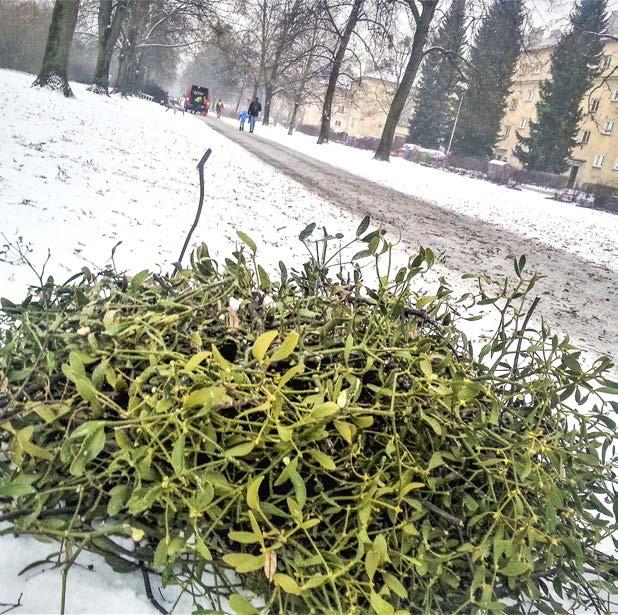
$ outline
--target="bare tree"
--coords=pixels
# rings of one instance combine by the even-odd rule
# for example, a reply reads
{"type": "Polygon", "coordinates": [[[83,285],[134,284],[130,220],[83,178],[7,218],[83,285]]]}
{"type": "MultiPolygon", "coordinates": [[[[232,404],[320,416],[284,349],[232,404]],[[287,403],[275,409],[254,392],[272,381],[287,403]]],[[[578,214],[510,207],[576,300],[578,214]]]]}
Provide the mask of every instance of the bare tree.
{"type": "Polygon", "coordinates": [[[333,101],[335,96],[337,85],[344,60],[352,34],[360,19],[365,2],[365,0],[353,0],[349,14],[342,29],[338,27],[336,20],[333,14],[333,9],[340,9],[342,6],[332,7],[328,6],[328,0],[326,0],[324,7],[326,12],[330,18],[331,25],[337,37],[336,49],[332,61],[328,83],[326,90],[322,111],[320,131],[318,138],[318,145],[328,141],[330,132],[330,125],[333,101]]]}
{"type": "MultiPolygon", "coordinates": [[[[311,4],[303,0],[285,0],[279,3],[278,18],[275,23],[275,27],[272,54],[266,60],[263,73],[264,83],[264,108],[263,123],[269,125],[272,99],[281,86],[280,79],[291,68],[302,60],[305,50],[298,47],[295,43],[310,21],[311,4]]],[[[265,4],[269,0],[259,0],[265,4]]]]}
{"type": "Polygon", "coordinates": [[[180,50],[205,43],[213,32],[223,28],[219,19],[219,12],[229,9],[230,5],[226,0],[220,0],[217,4],[198,0],[129,0],[128,5],[129,14],[120,36],[120,48],[117,79],[115,89],[125,95],[135,93],[142,84],[165,71],[170,76],[175,72],[180,50]]]}
{"type": "Polygon", "coordinates": [[[128,14],[128,0],[100,0],[98,12],[98,47],[97,62],[93,79],[93,86],[89,89],[93,92],[108,95],[109,75],[112,58],[117,43],[125,20],[128,14]]]}
{"type": "Polygon", "coordinates": [[[411,88],[424,55],[431,24],[438,4],[438,0],[403,0],[413,16],[416,26],[412,43],[412,47],[406,68],[393,98],[382,133],[381,139],[374,156],[375,159],[387,161],[389,160],[396,129],[402,112],[409,97],[411,88]]]}
{"type": "Polygon", "coordinates": [[[324,63],[320,61],[320,47],[319,43],[320,31],[320,18],[318,13],[315,13],[313,19],[313,25],[306,38],[307,39],[305,47],[307,52],[300,66],[296,72],[297,74],[292,76],[291,84],[291,103],[292,107],[288,123],[288,134],[292,135],[296,124],[298,112],[302,106],[310,99],[315,98],[315,88],[308,87],[318,77],[322,75],[324,68],[324,63]]]}
{"type": "Polygon", "coordinates": [[[73,94],[68,81],[68,65],[71,45],[76,25],[79,10],[80,0],[56,0],[52,15],[52,19],[49,29],[46,47],[40,72],[32,86],[47,87],[52,89],[61,90],[66,97],[72,97],[73,94]]]}
{"type": "Polygon", "coordinates": [[[119,56],[118,71],[115,88],[115,90],[124,96],[135,93],[137,84],[139,79],[139,65],[138,46],[140,31],[146,27],[147,19],[150,7],[151,0],[131,0],[128,23],[123,37],[122,44],[119,56]]]}
{"type": "Polygon", "coordinates": [[[41,66],[41,59],[44,55],[46,39],[51,19],[52,7],[47,5],[42,5],[35,0],[5,0],[0,3],[0,67],[33,73],[37,73],[41,66]]]}

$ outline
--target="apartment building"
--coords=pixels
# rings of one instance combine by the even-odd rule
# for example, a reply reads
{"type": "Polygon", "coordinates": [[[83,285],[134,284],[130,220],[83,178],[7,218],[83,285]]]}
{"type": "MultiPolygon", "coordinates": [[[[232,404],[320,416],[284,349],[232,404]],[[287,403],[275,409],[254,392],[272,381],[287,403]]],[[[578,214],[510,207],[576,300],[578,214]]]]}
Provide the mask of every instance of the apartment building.
{"type": "MultiPolygon", "coordinates": [[[[608,40],[605,46],[602,64],[602,72],[582,102],[585,117],[580,127],[577,146],[569,162],[569,170],[564,174],[570,177],[572,184],[591,183],[618,187],[618,41],[608,40]]],[[[559,37],[559,32],[548,33],[533,29],[529,39],[528,49],[519,61],[502,128],[501,137],[496,147],[496,157],[518,167],[522,166],[513,153],[517,140],[517,133],[528,137],[530,122],[536,120],[536,105],[539,98],[540,84],[543,80],[551,78],[551,55],[559,37]]],[[[612,34],[618,34],[618,10],[612,14],[609,29],[612,34]]]]}
{"type": "MultiPolygon", "coordinates": [[[[346,87],[338,87],[332,107],[331,128],[332,132],[341,132],[353,137],[381,137],[386,118],[397,86],[395,82],[371,74],[365,75],[351,83],[346,87]]],[[[322,107],[318,103],[305,106],[298,119],[298,125],[320,126],[321,121],[322,107]]],[[[412,111],[407,107],[402,114],[396,130],[396,137],[406,138],[408,129],[408,120],[412,111]]]]}

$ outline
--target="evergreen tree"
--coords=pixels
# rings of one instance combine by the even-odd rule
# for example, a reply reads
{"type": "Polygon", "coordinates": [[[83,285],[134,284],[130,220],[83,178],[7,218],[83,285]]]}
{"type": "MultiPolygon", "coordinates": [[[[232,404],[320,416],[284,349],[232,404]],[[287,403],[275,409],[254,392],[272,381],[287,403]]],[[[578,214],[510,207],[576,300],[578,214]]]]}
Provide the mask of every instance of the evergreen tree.
{"type": "Polygon", "coordinates": [[[527,168],[554,173],[562,173],[568,169],[568,159],[577,143],[576,138],[583,113],[581,105],[582,100],[601,70],[603,43],[598,35],[604,31],[607,25],[607,0],[578,0],[571,16],[571,28],[558,42],[551,59],[551,80],[542,81],[539,100],[536,107],[537,120],[530,123],[530,137],[519,136],[514,154],[527,168]]]}
{"type": "Polygon", "coordinates": [[[453,0],[432,42],[432,46],[452,53],[437,50],[429,52],[424,62],[422,74],[416,99],[414,112],[409,124],[409,131],[407,141],[432,149],[437,149],[447,141],[455,117],[457,100],[454,95],[461,80],[461,56],[465,43],[466,16],[465,14],[466,0],[453,0]]]}
{"type": "Polygon", "coordinates": [[[471,52],[470,61],[471,66],[467,69],[468,87],[464,93],[460,116],[453,144],[453,150],[461,155],[478,156],[490,156],[497,141],[501,123],[505,110],[506,101],[509,94],[515,67],[522,48],[522,29],[524,17],[523,0],[495,0],[483,18],[471,52]]]}

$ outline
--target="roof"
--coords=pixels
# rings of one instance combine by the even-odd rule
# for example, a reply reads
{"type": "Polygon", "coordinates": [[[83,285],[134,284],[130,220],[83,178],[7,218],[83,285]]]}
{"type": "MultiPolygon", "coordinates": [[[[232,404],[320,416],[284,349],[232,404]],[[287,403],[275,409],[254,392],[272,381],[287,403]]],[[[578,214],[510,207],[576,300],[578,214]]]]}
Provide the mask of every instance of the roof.
{"type": "MultiPolygon", "coordinates": [[[[538,27],[530,30],[526,37],[526,41],[525,45],[528,50],[540,50],[554,47],[558,42],[561,36],[568,28],[568,22],[565,22],[561,28],[550,30],[538,27]]],[[[606,33],[613,36],[618,36],[618,10],[611,12],[608,21],[608,25],[606,33]]]]}

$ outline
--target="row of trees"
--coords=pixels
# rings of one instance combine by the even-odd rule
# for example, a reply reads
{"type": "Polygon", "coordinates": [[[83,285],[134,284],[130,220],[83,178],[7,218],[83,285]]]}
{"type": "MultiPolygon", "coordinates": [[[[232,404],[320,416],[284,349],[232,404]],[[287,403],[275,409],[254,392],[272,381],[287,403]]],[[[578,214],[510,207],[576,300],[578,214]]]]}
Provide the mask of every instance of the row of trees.
{"type": "Polygon", "coordinates": [[[243,19],[232,25],[220,40],[209,43],[189,64],[186,76],[203,75],[217,85],[220,93],[236,96],[236,107],[250,94],[263,93],[264,124],[271,122],[272,101],[276,97],[285,98],[290,108],[290,132],[294,127],[298,110],[309,102],[320,102],[322,109],[318,143],[328,142],[333,107],[338,87],[358,74],[364,61],[368,58],[374,66],[393,72],[395,64],[400,63],[397,86],[388,112],[381,140],[375,158],[388,160],[398,124],[425,53],[430,33],[436,22],[438,0],[247,0],[243,19]],[[406,18],[413,26],[401,36],[401,24],[406,18]],[[405,48],[402,53],[400,42],[405,40],[405,48]]]}
{"type": "Polygon", "coordinates": [[[180,49],[203,42],[207,36],[219,29],[220,16],[231,10],[230,2],[222,1],[215,4],[198,0],[55,0],[41,67],[34,85],[62,90],[66,96],[73,96],[68,80],[68,64],[78,20],[85,30],[79,34],[96,42],[96,63],[92,76],[92,91],[108,95],[113,61],[116,57],[116,90],[125,95],[134,93],[155,77],[175,77],[180,49]]]}
{"type": "MultiPolygon", "coordinates": [[[[328,140],[333,106],[338,86],[353,74],[361,74],[359,55],[370,55],[372,65],[382,68],[392,77],[398,39],[405,41],[404,60],[396,76],[397,82],[375,158],[388,161],[396,130],[421,66],[422,72],[410,125],[410,140],[429,148],[448,147],[465,156],[490,156],[497,142],[518,59],[524,50],[525,0],[453,0],[439,4],[436,0],[308,0],[247,0],[244,20],[229,29],[224,39],[201,51],[190,65],[188,74],[207,74],[225,94],[234,93],[237,108],[251,94],[264,93],[264,124],[270,123],[273,97],[285,98],[290,109],[289,130],[293,130],[299,107],[309,102],[321,104],[322,110],[318,144],[328,140]],[[409,31],[401,33],[402,21],[406,16],[411,24],[409,31]],[[452,130],[457,115],[457,132],[452,130]],[[467,46],[473,32],[475,40],[467,46]]],[[[575,84],[579,68],[564,87],[578,110],[586,83],[575,84]]],[[[572,18],[594,4],[598,15],[604,15],[606,0],[577,0],[572,18]]],[[[590,40],[605,27],[601,19],[586,21],[590,40]]],[[[580,46],[584,25],[573,22],[573,45],[580,46]]],[[[552,129],[549,125],[536,140],[548,148],[552,129]]],[[[530,147],[538,149],[522,139],[518,154],[523,157],[530,147]]],[[[577,65],[585,67],[591,62],[591,54],[583,53],[577,65]]],[[[525,162],[534,169],[536,154],[525,162]]],[[[587,81],[594,77],[589,69],[587,81]]],[[[554,118],[565,110],[559,108],[554,118]]]]}
{"type": "MultiPolygon", "coordinates": [[[[135,93],[156,75],[166,74],[172,79],[182,50],[200,47],[187,64],[186,81],[203,74],[221,93],[235,96],[237,110],[244,99],[263,93],[263,123],[270,123],[273,99],[285,97],[291,109],[290,132],[294,127],[299,109],[310,101],[323,105],[318,143],[327,142],[337,87],[361,72],[362,58],[370,57],[372,65],[396,75],[397,82],[375,157],[384,161],[389,158],[396,130],[421,66],[422,70],[414,113],[410,123],[410,140],[429,148],[448,147],[463,155],[488,156],[495,146],[518,59],[523,49],[524,0],[453,0],[441,3],[449,10],[438,10],[438,0],[220,0],[212,3],[199,0],[55,0],[44,57],[35,85],[57,88],[71,95],[67,74],[68,61],[78,18],[81,28],[96,42],[97,58],[92,77],[92,91],[108,94],[113,63],[116,69],[115,89],[123,94],[135,93]],[[470,50],[466,48],[471,29],[476,33],[470,50]],[[451,135],[454,118],[458,115],[457,132],[451,135]]],[[[553,80],[543,83],[537,121],[532,123],[530,137],[520,139],[517,155],[529,168],[563,171],[581,118],[580,102],[595,77],[602,46],[598,35],[606,26],[606,0],[577,0],[570,30],[563,37],[552,58],[553,80]]]]}
{"type": "MultiPolygon", "coordinates": [[[[496,0],[482,19],[470,52],[466,54],[466,34],[468,27],[466,0],[454,0],[434,38],[424,63],[414,114],[410,121],[409,140],[428,148],[447,148],[466,156],[490,156],[498,140],[517,62],[524,49],[522,32],[525,8],[521,0],[496,0]]],[[[577,0],[570,17],[570,26],[559,40],[551,56],[551,78],[542,82],[536,120],[531,122],[529,137],[518,135],[517,158],[529,169],[558,173],[564,172],[568,167],[568,160],[577,144],[576,138],[583,115],[582,101],[601,71],[603,44],[602,38],[607,26],[607,0],[577,0]]]]}

